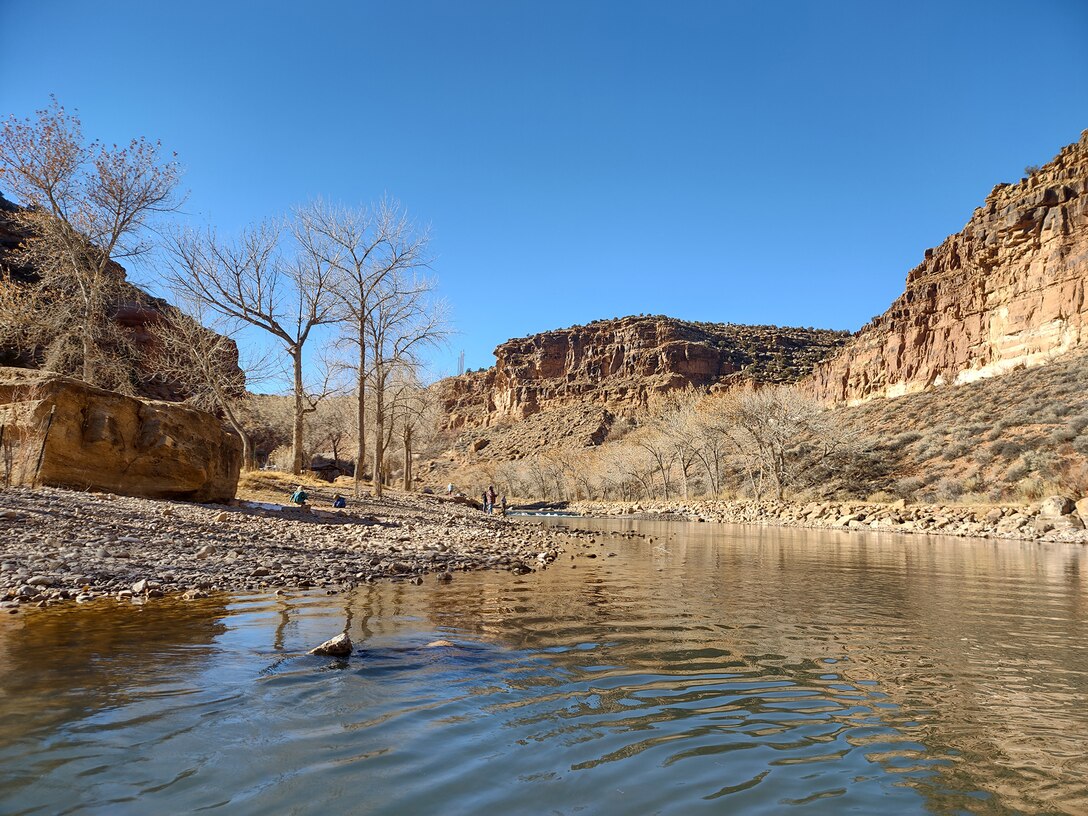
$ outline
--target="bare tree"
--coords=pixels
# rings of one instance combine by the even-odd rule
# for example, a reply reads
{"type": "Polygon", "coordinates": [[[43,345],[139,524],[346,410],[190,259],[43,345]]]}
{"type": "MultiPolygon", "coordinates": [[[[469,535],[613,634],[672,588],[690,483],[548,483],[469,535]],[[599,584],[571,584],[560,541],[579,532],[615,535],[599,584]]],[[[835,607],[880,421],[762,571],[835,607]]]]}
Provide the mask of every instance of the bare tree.
{"type": "Polygon", "coordinates": [[[367,380],[370,370],[368,328],[374,309],[382,296],[385,279],[393,273],[403,274],[427,267],[427,233],[416,229],[395,201],[384,200],[372,208],[333,207],[319,200],[299,211],[298,218],[304,228],[303,233],[315,252],[323,255],[336,269],[333,291],[337,301],[337,310],[344,326],[344,338],[355,350],[354,370],[357,401],[357,441],[355,479],[355,495],[359,495],[366,459],[367,380]]]}
{"type": "Polygon", "coordinates": [[[433,392],[421,383],[417,371],[410,367],[404,367],[393,376],[388,402],[391,421],[386,439],[388,447],[394,426],[399,434],[402,448],[402,484],[405,491],[411,490],[414,479],[414,457],[417,446],[426,443],[426,434],[433,433],[436,423],[437,402],[433,392]]]}
{"type": "Polygon", "coordinates": [[[826,467],[842,444],[842,432],[831,412],[826,410],[813,398],[792,386],[776,386],[738,394],[725,405],[728,429],[743,459],[749,482],[757,499],[762,495],[764,482],[769,481],[778,500],[782,500],[787,490],[795,486],[811,482],[825,473],[826,467]]]}
{"type": "Polygon", "coordinates": [[[354,440],[355,431],[354,399],[348,396],[334,396],[320,402],[307,427],[308,450],[315,452],[328,451],[336,462],[340,461],[345,453],[350,456],[350,446],[354,440]]]}
{"type": "MultiPolygon", "coordinates": [[[[291,362],[294,405],[292,436],[292,473],[299,474],[303,467],[304,420],[327,390],[325,386],[316,394],[304,383],[304,350],[316,327],[336,322],[330,285],[333,267],[325,252],[304,236],[298,241],[299,249],[293,256],[283,257],[279,251],[280,235],[277,226],[266,223],[248,229],[234,242],[220,241],[211,230],[203,233],[184,232],[173,235],[169,244],[172,260],[169,278],[174,287],[225,318],[254,326],[272,335],[279,343],[291,362]]],[[[306,227],[300,222],[295,228],[301,233],[306,227]]]]}
{"type": "Polygon", "coordinates": [[[205,329],[199,321],[183,313],[180,309],[172,308],[162,320],[151,329],[157,342],[156,367],[161,378],[181,384],[191,396],[188,401],[200,408],[222,414],[231,428],[241,439],[243,447],[243,467],[248,470],[255,466],[251,438],[237,409],[239,402],[246,398],[246,374],[239,368],[238,351],[235,342],[225,335],[205,329]]]}
{"type": "MultiPolygon", "coordinates": [[[[65,361],[77,356],[83,380],[97,385],[103,369],[112,366],[110,348],[126,348],[128,339],[110,319],[109,310],[125,274],[115,261],[140,255],[148,249],[148,228],[157,216],[176,209],[181,204],[175,194],[181,171],[175,160],[163,158],[161,144],[140,138],[122,146],[85,141],[79,116],[67,112],[54,98],[50,106],[23,121],[10,116],[0,128],[0,172],[6,185],[27,208],[11,216],[31,236],[24,244],[25,259],[43,279],[42,293],[48,293],[55,331],[46,354],[46,363],[65,368],[65,361]]],[[[118,380],[116,371],[109,379],[118,380]]]]}
{"type": "Polygon", "coordinates": [[[375,496],[381,497],[386,440],[387,404],[386,391],[395,372],[402,368],[417,369],[421,363],[420,352],[441,342],[448,333],[445,302],[434,298],[435,280],[410,274],[400,269],[393,269],[384,276],[376,292],[365,329],[365,338],[369,347],[375,428],[373,462],[375,496]]]}

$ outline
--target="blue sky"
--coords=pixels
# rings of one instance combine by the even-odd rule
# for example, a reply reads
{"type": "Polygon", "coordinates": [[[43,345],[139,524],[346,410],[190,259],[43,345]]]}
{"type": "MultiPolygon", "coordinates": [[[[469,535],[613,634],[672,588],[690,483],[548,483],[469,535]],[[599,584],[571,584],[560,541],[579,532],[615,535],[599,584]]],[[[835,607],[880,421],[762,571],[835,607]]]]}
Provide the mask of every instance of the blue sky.
{"type": "Polygon", "coordinates": [[[961,228],[995,183],[1017,181],[1026,165],[1044,163],[1088,126],[1088,3],[1083,0],[867,2],[278,2],[0,0],[0,115],[27,116],[53,94],[81,114],[87,135],[118,141],[141,135],[161,139],[185,165],[186,218],[232,230],[318,196],[360,205],[390,194],[431,230],[435,269],[459,333],[434,362],[436,373],[451,373],[462,348],[469,368],[491,365],[493,347],[511,337],[627,314],[660,313],[687,319],[856,329],[891,303],[925,250],[961,228]]]}

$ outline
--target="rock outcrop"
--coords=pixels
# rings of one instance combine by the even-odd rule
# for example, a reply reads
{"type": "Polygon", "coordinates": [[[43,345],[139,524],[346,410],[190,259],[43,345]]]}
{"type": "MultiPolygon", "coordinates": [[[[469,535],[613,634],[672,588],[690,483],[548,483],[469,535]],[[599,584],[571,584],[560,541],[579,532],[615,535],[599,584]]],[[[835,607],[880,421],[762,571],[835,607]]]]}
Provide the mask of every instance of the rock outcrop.
{"type": "Polygon", "coordinates": [[[849,333],[823,330],[690,322],[662,316],[640,316],[600,321],[505,342],[495,350],[496,364],[490,369],[447,379],[438,385],[447,428],[483,427],[573,405],[620,414],[635,412],[645,407],[654,395],[690,385],[702,388],[745,382],[781,383],[797,381],[834,352],[848,339],[849,333]]]}
{"type": "Polygon", "coordinates": [[[133,496],[201,501],[228,501],[235,496],[241,463],[241,442],[211,414],[173,403],[146,401],[88,386],[80,381],[44,372],[0,367],[0,423],[3,427],[3,448],[13,482],[32,482],[36,471],[39,484],[80,489],[92,489],[133,496]]]}
{"type": "Polygon", "coordinates": [[[1014,185],[998,184],[961,232],[949,237],[938,248],[926,250],[923,262],[908,274],[905,293],[882,315],[863,328],[837,356],[817,368],[812,378],[816,395],[828,401],[858,402],[873,397],[893,397],[945,384],[961,383],[1048,361],[1055,356],[1074,349],[1088,347],[1088,302],[1084,296],[1088,274],[1088,134],[1085,130],[1079,142],[1063,149],[1054,160],[1014,185]]]}

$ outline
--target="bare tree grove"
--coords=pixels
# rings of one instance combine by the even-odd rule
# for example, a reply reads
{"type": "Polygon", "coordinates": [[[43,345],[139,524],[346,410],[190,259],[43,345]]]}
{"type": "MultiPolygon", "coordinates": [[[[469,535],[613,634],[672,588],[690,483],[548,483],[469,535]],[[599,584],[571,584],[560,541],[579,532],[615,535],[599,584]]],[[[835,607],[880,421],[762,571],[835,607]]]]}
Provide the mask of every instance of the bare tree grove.
{"type": "Polygon", "coordinates": [[[32,347],[44,347],[42,366],[64,373],[76,373],[87,382],[128,391],[132,386],[132,352],[127,336],[110,318],[125,274],[116,262],[145,254],[151,247],[151,228],[158,216],[176,210],[180,203],[176,193],[181,171],[173,157],[164,157],[161,144],[140,138],[121,146],[85,141],[79,116],[65,110],[54,98],[51,105],[23,121],[10,116],[0,128],[0,181],[25,207],[10,216],[30,238],[23,242],[21,260],[36,271],[42,285],[13,294],[11,277],[5,278],[3,302],[8,318],[21,319],[15,338],[32,347]]]}

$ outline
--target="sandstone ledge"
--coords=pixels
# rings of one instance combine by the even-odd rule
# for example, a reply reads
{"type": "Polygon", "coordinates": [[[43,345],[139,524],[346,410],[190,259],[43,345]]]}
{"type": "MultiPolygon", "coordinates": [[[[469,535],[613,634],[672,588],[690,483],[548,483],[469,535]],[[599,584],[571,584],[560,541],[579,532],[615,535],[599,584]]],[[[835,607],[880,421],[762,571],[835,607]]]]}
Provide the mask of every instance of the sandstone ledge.
{"type": "Polygon", "coordinates": [[[75,379],[43,371],[0,367],[0,423],[5,429],[5,444],[15,444],[11,474],[13,483],[36,483],[66,488],[101,490],[134,496],[195,501],[228,501],[235,496],[241,464],[241,442],[211,414],[180,404],[142,400],[91,386],[75,379]]]}
{"type": "Polygon", "coordinates": [[[886,504],[843,501],[816,502],[810,503],[699,500],[671,502],[576,502],[567,509],[587,515],[622,515],[653,518],[678,518],[696,521],[877,532],[885,532],[1088,544],[1088,534],[1080,514],[1088,511],[1088,501],[1077,502],[1074,509],[1061,514],[1046,504],[973,507],[961,506],[886,504]]]}
{"type": "Polygon", "coordinates": [[[552,564],[572,536],[482,514],[433,497],[417,496],[361,502],[346,512],[276,513],[222,505],[203,505],[53,489],[12,488],[0,492],[0,606],[11,612],[21,605],[114,598],[138,600],[179,593],[190,599],[221,591],[338,590],[383,578],[418,583],[429,573],[442,582],[465,570],[500,569],[523,575],[552,564]]]}

